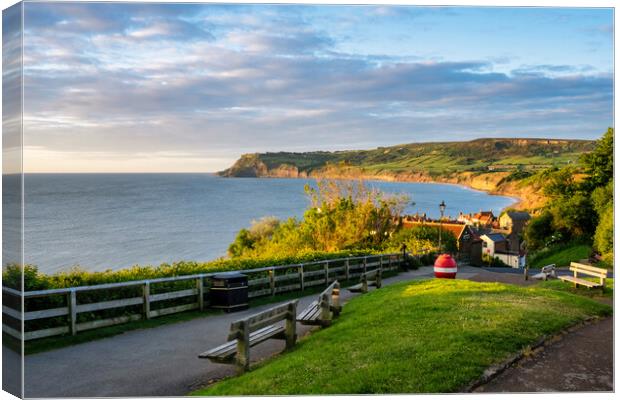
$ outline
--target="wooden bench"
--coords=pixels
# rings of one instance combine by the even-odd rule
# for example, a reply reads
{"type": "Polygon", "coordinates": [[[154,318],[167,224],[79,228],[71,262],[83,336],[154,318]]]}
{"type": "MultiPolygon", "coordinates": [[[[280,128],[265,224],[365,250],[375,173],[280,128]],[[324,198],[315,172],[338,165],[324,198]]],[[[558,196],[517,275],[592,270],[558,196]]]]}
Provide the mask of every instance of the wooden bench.
{"type": "Polygon", "coordinates": [[[534,279],[538,279],[546,281],[551,277],[553,278],[557,278],[556,269],[556,264],[551,264],[545,266],[541,268],[541,272],[532,276],[534,279]]]}
{"type": "Polygon", "coordinates": [[[314,325],[329,326],[333,318],[339,315],[341,308],[339,299],[340,289],[340,285],[337,280],[330,285],[320,294],[318,299],[312,302],[307,308],[303,310],[297,318],[297,321],[304,325],[314,325]]]}
{"type": "Polygon", "coordinates": [[[580,284],[589,288],[604,288],[607,275],[607,270],[602,268],[595,267],[588,265],[572,262],[571,261],[570,269],[573,273],[573,276],[559,276],[559,279],[569,282],[573,282],[575,288],[580,284]],[[587,280],[579,278],[577,274],[582,274],[600,278],[598,283],[587,280]]]}
{"type": "Polygon", "coordinates": [[[238,374],[248,371],[250,366],[250,348],[269,339],[280,339],[286,341],[286,349],[290,349],[295,343],[297,338],[296,331],[296,310],[298,299],[253,315],[247,318],[233,322],[230,327],[230,332],[226,343],[200,354],[198,358],[206,358],[214,362],[221,363],[236,364],[238,374]],[[285,320],[285,326],[278,326],[273,324],[285,320]]]}
{"type": "Polygon", "coordinates": [[[381,287],[381,269],[375,269],[361,274],[360,279],[360,283],[355,285],[348,288],[349,291],[354,292],[358,292],[367,293],[369,285],[379,288],[381,287]]]}

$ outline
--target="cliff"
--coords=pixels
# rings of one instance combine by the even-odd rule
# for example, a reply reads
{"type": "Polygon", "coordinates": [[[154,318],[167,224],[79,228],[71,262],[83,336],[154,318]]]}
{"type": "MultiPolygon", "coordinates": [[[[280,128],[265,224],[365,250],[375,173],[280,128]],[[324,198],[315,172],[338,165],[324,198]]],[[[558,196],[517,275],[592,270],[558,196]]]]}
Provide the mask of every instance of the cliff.
{"type": "Polygon", "coordinates": [[[581,154],[593,148],[595,141],[547,139],[479,139],[467,142],[418,143],[366,150],[294,153],[289,152],[245,154],[234,165],[218,174],[227,177],[313,178],[350,179],[373,179],[391,181],[453,183],[496,194],[518,197],[521,201],[516,205],[521,208],[533,209],[542,206],[545,200],[538,186],[532,184],[524,185],[522,180],[538,171],[553,167],[561,167],[575,163],[581,154]]]}

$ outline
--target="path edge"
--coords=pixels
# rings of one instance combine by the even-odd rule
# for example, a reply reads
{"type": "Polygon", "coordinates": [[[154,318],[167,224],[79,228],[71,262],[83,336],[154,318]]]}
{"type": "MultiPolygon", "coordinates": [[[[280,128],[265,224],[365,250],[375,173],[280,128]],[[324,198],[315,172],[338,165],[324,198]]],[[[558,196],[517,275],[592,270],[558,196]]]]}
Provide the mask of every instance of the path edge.
{"type": "Polygon", "coordinates": [[[566,335],[586,326],[597,323],[609,317],[591,316],[568,327],[561,330],[554,334],[545,335],[541,337],[531,345],[525,347],[518,352],[510,356],[502,362],[494,364],[489,367],[483,372],[481,376],[460,390],[459,393],[471,393],[477,388],[491,381],[499,376],[505,371],[532,353],[537,353],[541,351],[547,346],[558,341],[563,339],[566,335]]]}

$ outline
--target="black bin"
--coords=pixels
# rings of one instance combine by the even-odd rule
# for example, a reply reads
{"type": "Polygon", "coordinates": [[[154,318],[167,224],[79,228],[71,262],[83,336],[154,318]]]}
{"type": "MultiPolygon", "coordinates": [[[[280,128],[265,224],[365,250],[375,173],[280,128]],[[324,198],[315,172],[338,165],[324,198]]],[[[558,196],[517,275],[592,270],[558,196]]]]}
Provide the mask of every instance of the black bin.
{"type": "Polygon", "coordinates": [[[232,312],[247,309],[249,305],[248,298],[248,276],[235,272],[223,273],[214,275],[211,280],[210,297],[210,307],[220,309],[226,312],[232,312]]]}

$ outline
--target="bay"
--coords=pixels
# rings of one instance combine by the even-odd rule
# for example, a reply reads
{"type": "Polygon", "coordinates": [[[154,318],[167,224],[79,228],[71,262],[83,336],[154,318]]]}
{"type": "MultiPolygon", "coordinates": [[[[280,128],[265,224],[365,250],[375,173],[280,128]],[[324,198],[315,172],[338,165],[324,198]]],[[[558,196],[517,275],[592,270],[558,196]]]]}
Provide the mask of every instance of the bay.
{"type": "MultiPolygon", "coordinates": [[[[52,273],[78,265],[92,271],[123,268],[134,265],[157,265],[182,260],[207,261],[226,255],[227,248],[241,228],[248,227],[253,221],[265,216],[275,216],[279,218],[300,217],[310,202],[304,192],[304,185],[314,181],[300,179],[221,178],[214,174],[26,174],[24,184],[25,189],[24,252],[26,263],[37,265],[42,273],[52,273]]],[[[514,202],[514,198],[492,195],[455,185],[441,184],[366,181],[367,185],[388,193],[407,194],[411,200],[405,211],[409,213],[424,212],[433,217],[439,217],[438,205],[443,199],[447,205],[446,215],[456,216],[461,211],[466,213],[492,209],[495,215],[514,202]]]]}

